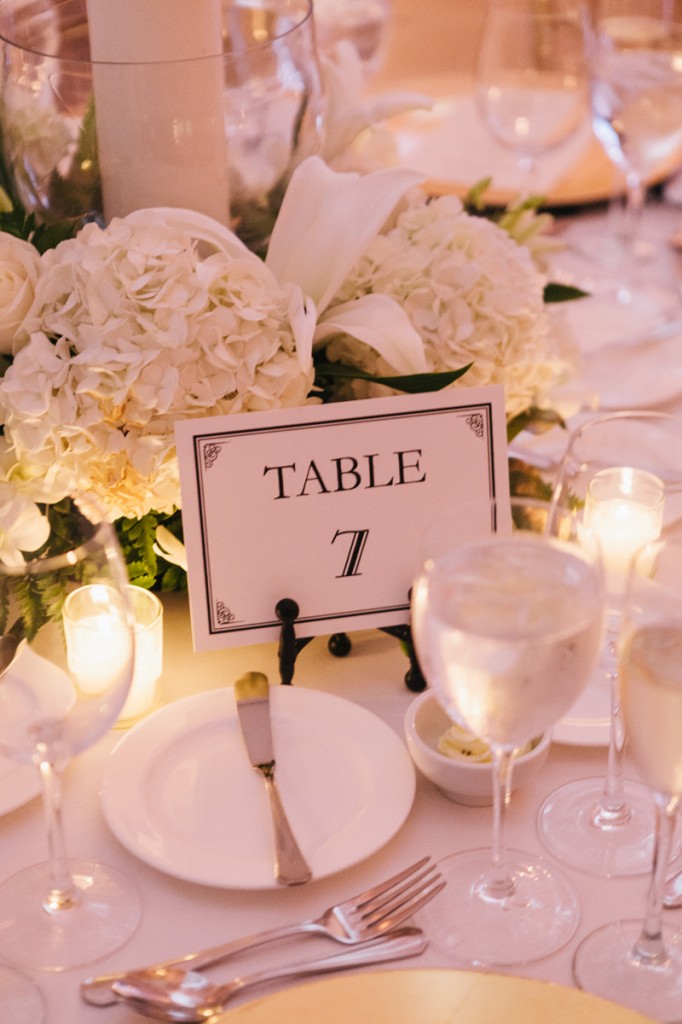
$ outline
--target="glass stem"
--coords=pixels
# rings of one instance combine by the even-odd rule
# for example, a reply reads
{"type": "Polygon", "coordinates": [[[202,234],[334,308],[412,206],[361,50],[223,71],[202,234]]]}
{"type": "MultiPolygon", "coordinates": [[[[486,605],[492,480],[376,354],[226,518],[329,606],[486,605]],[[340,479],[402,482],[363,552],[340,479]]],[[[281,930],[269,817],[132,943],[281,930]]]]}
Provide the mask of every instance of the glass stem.
{"type": "Polygon", "coordinates": [[[522,177],[519,191],[521,199],[527,198],[533,194],[533,186],[537,162],[535,158],[528,154],[523,154],[517,159],[518,167],[522,177]]]}
{"type": "Polygon", "coordinates": [[[641,932],[634,946],[631,956],[635,961],[644,966],[660,966],[666,963],[667,955],[662,934],[663,899],[666,880],[671,854],[676,817],[680,800],[679,796],[669,798],[661,794],[655,794],[656,814],[656,824],[653,869],[647,897],[646,909],[641,932]]]}
{"type": "Polygon", "coordinates": [[[626,173],[626,198],[624,210],[623,233],[624,246],[629,258],[633,259],[640,255],[641,231],[642,216],[645,203],[646,191],[640,175],[631,169],[626,173]]]}
{"type": "Polygon", "coordinates": [[[491,867],[486,876],[484,886],[484,895],[491,899],[500,900],[510,896],[513,892],[514,886],[508,869],[506,843],[506,814],[510,799],[513,750],[492,745],[493,769],[493,828],[491,858],[491,867]]]}
{"type": "Polygon", "coordinates": [[[44,909],[50,913],[58,912],[76,904],[78,900],[78,893],[69,869],[65,839],[62,810],[62,786],[61,771],[53,761],[43,758],[38,764],[42,785],[43,803],[47,828],[50,883],[50,888],[43,901],[44,909]]]}
{"type": "Polygon", "coordinates": [[[617,649],[619,630],[619,616],[610,613],[606,636],[606,664],[610,690],[610,727],[607,768],[602,795],[592,817],[593,824],[600,829],[607,830],[624,826],[630,821],[631,813],[626,802],[624,784],[624,763],[625,731],[619,694],[617,649]]]}

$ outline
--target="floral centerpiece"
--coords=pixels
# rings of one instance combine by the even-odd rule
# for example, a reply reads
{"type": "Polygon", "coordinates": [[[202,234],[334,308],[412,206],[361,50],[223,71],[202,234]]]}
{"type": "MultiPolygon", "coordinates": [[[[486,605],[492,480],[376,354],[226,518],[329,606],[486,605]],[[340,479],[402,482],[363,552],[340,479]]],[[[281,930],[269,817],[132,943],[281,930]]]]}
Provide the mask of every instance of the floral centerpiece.
{"type": "Polygon", "coordinates": [[[545,263],[548,217],[536,214],[534,202],[521,203],[494,219],[480,215],[485,182],[463,203],[453,196],[430,198],[422,188],[420,175],[405,169],[373,169],[391,162],[391,136],[382,126],[389,115],[429,102],[412,94],[364,99],[361,72],[348,47],[340,46],[336,61],[324,61],[328,122],[323,158],[308,158],[296,169],[282,198],[264,205],[276,214],[266,252],[255,253],[238,234],[191,210],[145,209],[109,222],[38,224],[15,201],[3,203],[0,224],[0,557],[14,561],[44,544],[48,523],[66,515],[65,498],[74,493],[94,495],[117,527],[134,583],[174,588],[184,585],[180,488],[173,428],[177,419],[264,410],[398,392],[497,383],[504,385],[510,434],[532,423],[558,421],[548,405],[553,385],[565,374],[546,300],[573,296],[548,283],[545,263]]]}
{"type": "Polygon", "coordinates": [[[79,492],[95,494],[119,529],[133,580],[143,585],[181,586],[172,537],[181,538],[181,502],[173,423],[180,418],[254,411],[399,391],[503,383],[509,424],[526,423],[543,404],[566,367],[555,353],[547,306],[547,280],[531,247],[516,240],[513,232],[528,231],[537,242],[539,224],[519,210],[502,225],[468,211],[455,196],[428,199],[414,171],[391,169],[365,174],[334,172],[320,158],[309,158],[298,168],[285,195],[264,261],[251,252],[232,232],[206,217],[180,210],[142,210],[102,227],[90,222],[55,246],[44,245],[48,231],[16,224],[0,234],[0,343],[5,368],[0,384],[0,504],[1,551],[7,555],[39,547],[42,512],[56,510],[67,495],[79,492]]]}

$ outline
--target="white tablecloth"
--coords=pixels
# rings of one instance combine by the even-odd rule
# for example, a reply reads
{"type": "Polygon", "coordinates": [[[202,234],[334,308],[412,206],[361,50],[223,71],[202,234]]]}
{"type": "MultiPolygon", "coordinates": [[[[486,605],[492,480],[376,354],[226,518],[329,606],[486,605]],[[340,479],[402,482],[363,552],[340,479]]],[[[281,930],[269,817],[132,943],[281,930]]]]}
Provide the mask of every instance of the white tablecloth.
{"type": "MultiPolygon", "coordinates": [[[[413,808],[404,826],[387,846],[356,867],[302,888],[256,892],[225,891],[180,882],[143,864],[119,845],[104,822],[98,802],[98,789],[106,757],[121,734],[113,732],[69,767],[65,781],[65,817],[72,854],[116,866],[141,889],[144,910],[141,926],[125,948],[98,964],[96,970],[145,964],[246,933],[316,915],[337,899],[352,895],[429,852],[437,859],[458,849],[487,845],[490,833],[490,808],[465,808],[448,801],[431,784],[420,778],[413,808]]],[[[295,685],[312,687],[344,696],[373,711],[401,734],[403,714],[413,697],[402,682],[406,664],[397,643],[382,633],[370,632],[355,635],[353,653],[343,661],[329,656],[323,638],[317,639],[299,655],[295,685]]],[[[166,601],[166,637],[163,700],[172,700],[201,689],[231,684],[247,668],[263,669],[274,681],[277,677],[275,652],[272,646],[206,655],[192,655],[185,601],[175,595],[166,601]]],[[[568,947],[546,960],[512,973],[571,984],[570,960],[577,941],[592,928],[623,912],[639,915],[643,907],[646,879],[605,880],[564,869],[575,885],[583,908],[579,931],[568,947]]],[[[509,817],[509,845],[540,852],[542,847],[535,833],[534,816],[544,797],[565,780],[604,772],[605,750],[553,745],[545,771],[532,785],[515,793],[509,817]]],[[[78,980],[94,970],[90,967],[57,974],[35,973],[48,1004],[48,1024],[88,1024],[103,1020],[117,1024],[140,1019],[122,1006],[100,1009],[84,1006],[78,995],[78,980]]],[[[45,855],[44,827],[39,799],[1,819],[2,871],[6,876],[45,855]]],[[[251,954],[243,954],[233,965],[240,970],[284,958],[301,958],[321,946],[328,952],[338,951],[326,941],[308,938],[280,943],[251,954]]],[[[447,966],[447,960],[431,947],[420,959],[406,962],[401,966],[447,966]]],[[[232,967],[225,965],[213,970],[214,977],[228,977],[232,967]]]]}
{"type": "MultiPolygon", "coordinates": [[[[103,861],[120,869],[141,890],[144,909],[140,928],[126,946],[94,967],[53,974],[35,973],[47,1002],[48,1024],[122,1024],[140,1019],[122,1006],[99,1010],[82,1004],[77,990],[80,979],[93,971],[140,965],[275,925],[315,916],[336,900],[356,893],[429,852],[435,859],[460,849],[483,846],[489,842],[491,819],[490,808],[468,808],[451,803],[426,781],[419,778],[414,808],[394,839],[367,860],[338,875],[294,889],[243,892],[209,888],[178,881],[143,864],[120,845],[108,829],[99,807],[98,791],[106,758],[121,734],[114,731],[69,766],[65,779],[65,819],[71,855],[103,861]]],[[[327,653],[324,638],[315,639],[299,656],[295,684],[339,694],[373,711],[401,735],[404,712],[414,696],[403,684],[406,662],[397,642],[377,631],[353,636],[354,648],[348,659],[336,659],[327,653]]],[[[193,654],[186,598],[173,594],[166,599],[165,648],[162,700],[168,702],[205,689],[229,685],[246,669],[258,669],[277,680],[275,645],[198,655],[193,654]]],[[[577,934],[567,947],[549,958],[512,972],[571,985],[571,956],[579,940],[593,928],[618,916],[641,915],[647,881],[644,877],[604,880],[564,867],[578,893],[583,913],[577,934]]],[[[534,782],[514,795],[509,816],[509,846],[543,852],[535,831],[535,815],[545,796],[566,781],[605,772],[605,749],[554,744],[545,769],[534,782]]],[[[36,799],[0,819],[0,845],[4,878],[46,855],[45,832],[40,801],[36,799]]],[[[240,957],[233,967],[240,970],[277,960],[304,956],[322,947],[327,953],[339,950],[323,940],[309,938],[275,945],[240,957]]],[[[644,361],[655,384],[652,364],[667,383],[671,373],[682,373],[682,341],[666,348],[666,365],[661,365],[654,348],[644,361]]],[[[679,211],[671,205],[655,211],[661,241],[678,226],[679,211]]],[[[420,958],[394,967],[448,966],[446,959],[433,946],[420,958]]],[[[669,409],[682,407],[682,392],[667,384],[661,406],[669,409]]],[[[225,965],[213,970],[216,977],[228,977],[232,967],[225,965]]],[[[637,394],[636,377],[625,374],[632,393],[637,394]]],[[[604,224],[604,211],[592,215],[604,224]]],[[[613,364],[623,373],[619,357],[613,364]]]]}

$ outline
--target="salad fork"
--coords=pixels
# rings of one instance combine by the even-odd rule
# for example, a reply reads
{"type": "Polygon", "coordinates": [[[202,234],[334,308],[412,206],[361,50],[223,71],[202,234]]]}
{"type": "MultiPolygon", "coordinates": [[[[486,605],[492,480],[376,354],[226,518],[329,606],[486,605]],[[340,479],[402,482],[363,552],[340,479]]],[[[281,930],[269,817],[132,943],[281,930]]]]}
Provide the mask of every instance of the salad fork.
{"type": "MultiPolygon", "coordinates": [[[[174,967],[191,967],[197,970],[217,963],[236,953],[279,939],[303,933],[324,935],[342,944],[355,945],[373,940],[398,927],[440,892],[446,884],[435,866],[429,863],[430,857],[426,856],[401,872],[358,895],[330,907],[316,919],[278,927],[151,966],[148,970],[156,971],[174,967]]],[[[117,1002],[110,985],[130,972],[122,972],[88,978],[81,983],[80,990],[82,998],[91,1005],[105,1006],[117,1002]]]]}

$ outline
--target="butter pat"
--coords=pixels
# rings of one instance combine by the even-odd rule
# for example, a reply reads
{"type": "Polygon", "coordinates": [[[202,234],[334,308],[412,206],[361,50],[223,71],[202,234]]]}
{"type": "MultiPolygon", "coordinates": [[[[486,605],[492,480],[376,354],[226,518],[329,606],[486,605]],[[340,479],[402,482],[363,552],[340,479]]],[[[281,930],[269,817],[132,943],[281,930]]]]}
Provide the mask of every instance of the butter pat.
{"type": "Polygon", "coordinates": [[[468,761],[472,763],[489,763],[492,759],[490,747],[485,741],[473,735],[454,723],[440,738],[437,745],[437,751],[445,756],[458,760],[468,761]]]}
{"type": "MultiPolygon", "coordinates": [[[[489,745],[484,741],[454,723],[440,738],[436,748],[439,753],[455,760],[466,761],[470,763],[491,763],[492,755],[489,745]]],[[[530,751],[534,744],[530,742],[515,751],[517,757],[530,751]]]]}

